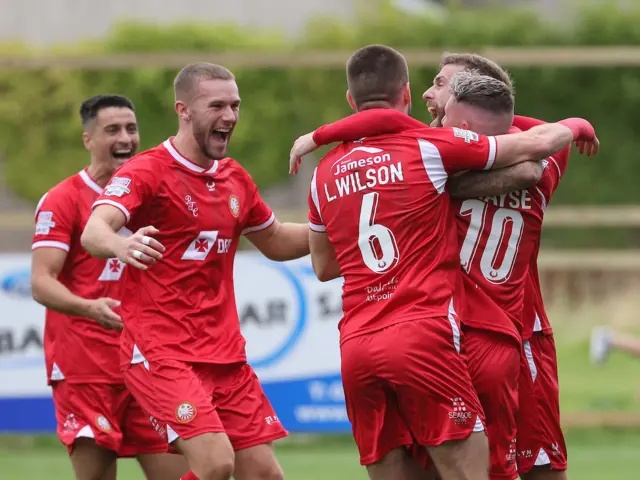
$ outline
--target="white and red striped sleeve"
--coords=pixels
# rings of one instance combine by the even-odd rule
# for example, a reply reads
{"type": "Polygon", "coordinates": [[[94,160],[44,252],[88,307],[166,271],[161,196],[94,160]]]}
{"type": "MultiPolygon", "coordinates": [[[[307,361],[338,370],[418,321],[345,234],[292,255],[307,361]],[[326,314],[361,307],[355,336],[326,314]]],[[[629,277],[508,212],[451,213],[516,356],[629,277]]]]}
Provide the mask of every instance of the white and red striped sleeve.
{"type": "Polygon", "coordinates": [[[99,198],[94,202],[92,209],[102,205],[109,205],[121,211],[126,218],[127,224],[139,208],[154,196],[162,178],[163,170],[158,162],[154,162],[152,157],[143,156],[129,161],[119,169],[115,173],[99,198]]]}

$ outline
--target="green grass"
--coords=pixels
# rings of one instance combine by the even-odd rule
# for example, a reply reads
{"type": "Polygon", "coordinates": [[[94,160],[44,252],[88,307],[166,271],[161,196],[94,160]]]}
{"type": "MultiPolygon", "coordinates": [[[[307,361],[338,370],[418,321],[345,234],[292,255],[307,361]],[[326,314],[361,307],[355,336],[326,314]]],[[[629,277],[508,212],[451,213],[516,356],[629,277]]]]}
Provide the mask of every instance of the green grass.
{"type": "MultiPolygon", "coordinates": [[[[640,430],[622,430],[616,431],[599,429],[595,430],[577,430],[568,432],[567,437],[569,448],[570,478],[580,480],[601,480],[605,478],[620,480],[636,479],[640,466],[640,430]]],[[[348,437],[340,438],[332,437],[327,439],[315,438],[302,441],[296,439],[277,449],[277,455],[284,469],[287,478],[295,480],[363,480],[367,478],[364,469],[359,466],[355,447],[348,437]]],[[[72,473],[65,449],[49,442],[38,441],[34,445],[12,448],[6,445],[0,448],[0,477],[10,479],[49,480],[60,480],[73,478],[72,473]]],[[[143,480],[143,475],[134,460],[120,461],[118,480],[143,480]]]]}

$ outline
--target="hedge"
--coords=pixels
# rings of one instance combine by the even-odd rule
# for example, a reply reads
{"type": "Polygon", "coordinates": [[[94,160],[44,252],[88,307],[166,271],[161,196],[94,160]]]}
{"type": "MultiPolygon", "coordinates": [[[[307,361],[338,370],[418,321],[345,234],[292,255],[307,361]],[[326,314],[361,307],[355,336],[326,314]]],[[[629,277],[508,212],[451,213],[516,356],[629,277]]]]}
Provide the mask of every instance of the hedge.
{"type": "MultiPolygon", "coordinates": [[[[184,51],[285,50],[352,49],[371,43],[385,43],[400,49],[418,47],[468,51],[483,45],[510,46],[640,44],[640,7],[621,11],[609,5],[581,10],[572,20],[572,27],[545,22],[524,10],[454,10],[445,18],[437,19],[417,15],[407,16],[387,6],[361,14],[357,22],[341,22],[333,18],[316,19],[307,26],[304,36],[293,44],[277,33],[227,26],[185,24],[163,27],[127,23],[118,25],[104,41],[73,47],[78,51],[105,52],[184,51]]],[[[80,140],[81,132],[77,110],[82,99],[98,93],[117,92],[131,97],[137,106],[143,147],[155,146],[177,129],[173,111],[171,85],[175,70],[142,68],[133,70],[77,71],[50,69],[35,71],[0,71],[0,155],[4,158],[9,186],[21,196],[36,201],[51,185],[85,165],[88,159],[80,140]]],[[[635,185],[640,175],[640,163],[637,159],[638,112],[640,108],[640,68],[518,68],[512,70],[517,90],[517,112],[553,121],[567,116],[584,116],[594,123],[603,146],[601,155],[592,159],[574,156],[569,173],[558,194],[557,203],[590,204],[637,203],[640,199],[635,185]]],[[[240,122],[231,144],[231,154],[247,167],[262,188],[286,178],[288,152],[293,139],[319,125],[350,113],[344,98],[345,88],[344,69],[240,69],[236,73],[243,102],[240,122]]],[[[436,72],[436,67],[411,69],[415,117],[426,121],[427,113],[420,96],[436,72]]]]}

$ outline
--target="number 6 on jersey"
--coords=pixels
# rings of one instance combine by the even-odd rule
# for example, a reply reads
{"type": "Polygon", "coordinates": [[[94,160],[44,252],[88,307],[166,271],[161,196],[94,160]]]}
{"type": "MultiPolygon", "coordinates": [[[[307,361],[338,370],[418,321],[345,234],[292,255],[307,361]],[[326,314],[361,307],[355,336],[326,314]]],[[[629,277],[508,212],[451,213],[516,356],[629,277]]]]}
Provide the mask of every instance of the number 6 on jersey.
{"type": "Polygon", "coordinates": [[[382,274],[394,267],[399,262],[399,252],[396,240],[391,230],[384,226],[375,223],[375,217],[380,194],[374,191],[363,196],[359,222],[359,234],[358,243],[365,265],[375,273],[382,274]]]}

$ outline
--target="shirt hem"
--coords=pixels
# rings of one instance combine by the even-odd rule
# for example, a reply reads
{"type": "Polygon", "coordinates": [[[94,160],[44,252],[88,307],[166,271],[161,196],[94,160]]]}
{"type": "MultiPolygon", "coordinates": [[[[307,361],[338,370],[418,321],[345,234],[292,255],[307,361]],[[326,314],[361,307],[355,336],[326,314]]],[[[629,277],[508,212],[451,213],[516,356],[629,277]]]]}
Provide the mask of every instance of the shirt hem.
{"type": "Polygon", "coordinates": [[[371,334],[392,326],[403,323],[414,321],[427,320],[433,318],[446,318],[448,314],[444,313],[440,315],[436,314],[430,314],[413,317],[402,319],[397,320],[374,327],[359,331],[346,335],[340,339],[340,347],[347,341],[360,336],[371,334]]]}

